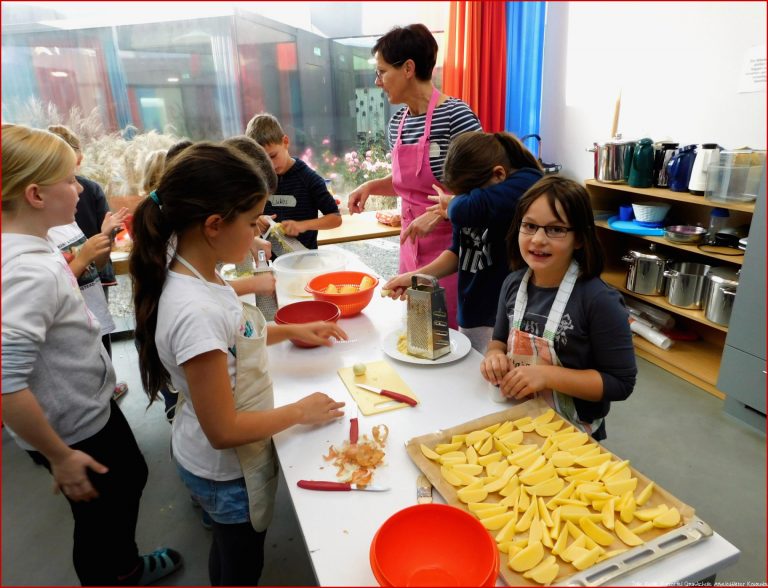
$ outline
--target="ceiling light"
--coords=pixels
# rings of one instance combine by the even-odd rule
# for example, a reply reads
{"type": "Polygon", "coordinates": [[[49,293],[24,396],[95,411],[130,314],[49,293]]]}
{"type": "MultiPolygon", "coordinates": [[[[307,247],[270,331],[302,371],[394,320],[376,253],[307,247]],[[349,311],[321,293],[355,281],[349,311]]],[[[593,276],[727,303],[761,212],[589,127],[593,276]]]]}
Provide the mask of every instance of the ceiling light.
{"type": "Polygon", "coordinates": [[[179,78],[177,77],[168,77],[167,80],[168,82],[175,83],[179,82],[179,78]]]}
{"type": "Polygon", "coordinates": [[[68,73],[64,71],[51,71],[51,76],[61,78],[68,77],[68,73]]]}

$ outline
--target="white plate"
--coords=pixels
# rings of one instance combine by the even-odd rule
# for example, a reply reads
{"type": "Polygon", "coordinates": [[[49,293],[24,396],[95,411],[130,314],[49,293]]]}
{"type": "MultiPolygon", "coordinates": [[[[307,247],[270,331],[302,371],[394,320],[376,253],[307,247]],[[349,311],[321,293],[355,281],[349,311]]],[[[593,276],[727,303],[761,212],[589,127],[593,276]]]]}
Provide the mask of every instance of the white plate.
{"type": "Polygon", "coordinates": [[[389,356],[394,359],[409,363],[430,365],[450,363],[459,360],[469,353],[471,346],[470,340],[463,334],[453,329],[449,329],[451,352],[437,359],[433,360],[421,358],[401,353],[397,348],[397,343],[400,335],[404,330],[400,328],[386,335],[382,342],[382,350],[389,356]]]}

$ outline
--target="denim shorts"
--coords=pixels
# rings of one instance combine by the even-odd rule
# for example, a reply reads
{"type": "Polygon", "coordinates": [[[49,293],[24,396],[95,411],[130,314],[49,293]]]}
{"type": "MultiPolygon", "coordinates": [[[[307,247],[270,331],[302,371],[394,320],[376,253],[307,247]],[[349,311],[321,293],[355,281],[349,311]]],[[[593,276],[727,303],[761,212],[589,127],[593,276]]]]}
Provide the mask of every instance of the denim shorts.
{"type": "Polygon", "coordinates": [[[176,462],[177,469],[182,480],[193,498],[210,516],[215,522],[222,524],[234,524],[250,522],[249,502],[244,478],[224,481],[209,480],[192,474],[176,462]]]}

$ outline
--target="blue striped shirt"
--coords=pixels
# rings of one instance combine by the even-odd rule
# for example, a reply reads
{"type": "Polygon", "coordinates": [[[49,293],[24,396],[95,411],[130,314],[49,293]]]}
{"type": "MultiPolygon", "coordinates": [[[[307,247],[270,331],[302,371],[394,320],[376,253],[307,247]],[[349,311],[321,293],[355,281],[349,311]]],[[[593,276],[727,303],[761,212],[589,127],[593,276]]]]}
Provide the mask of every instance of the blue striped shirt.
{"type": "MultiPolygon", "coordinates": [[[[453,138],[463,133],[471,131],[482,131],[482,127],[477,117],[467,104],[456,98],[449,97],[446,101],[436,107],[433,113],[429,142],[439,145],[440,149],[438,154],[430,153],[430,166],[433,174],[438,181],[442,181],[444,163],[449,144],[453,138]]],[[[407,115],[402,132],[402,143],[406,145],[416,144],[424,133],[426,113],[419,115],[407,115]]],[[[391,150],[397,139],[399,123],[409,107],[405,106],[393,115],[388,126],[388,139],[391,150]]]]}

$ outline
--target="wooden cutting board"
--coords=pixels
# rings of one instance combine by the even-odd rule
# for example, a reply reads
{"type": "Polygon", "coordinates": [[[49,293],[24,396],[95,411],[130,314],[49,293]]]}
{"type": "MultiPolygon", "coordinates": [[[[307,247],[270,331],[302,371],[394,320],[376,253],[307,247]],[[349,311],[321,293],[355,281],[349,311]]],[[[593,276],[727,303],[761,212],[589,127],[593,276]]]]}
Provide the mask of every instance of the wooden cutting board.
{"type": "Polygon", "coordinates": [[[366,373],[361,376],[355,376],[352,367],[339,368],[338,373],[363,415],[367,416],[401,408],[408,408],[408,405],[360,388],[355,384],[365,384],[394,391],[411,397],[418,401],[417,397],[387,361],[379,361],[366,364],[366,373]]]}

